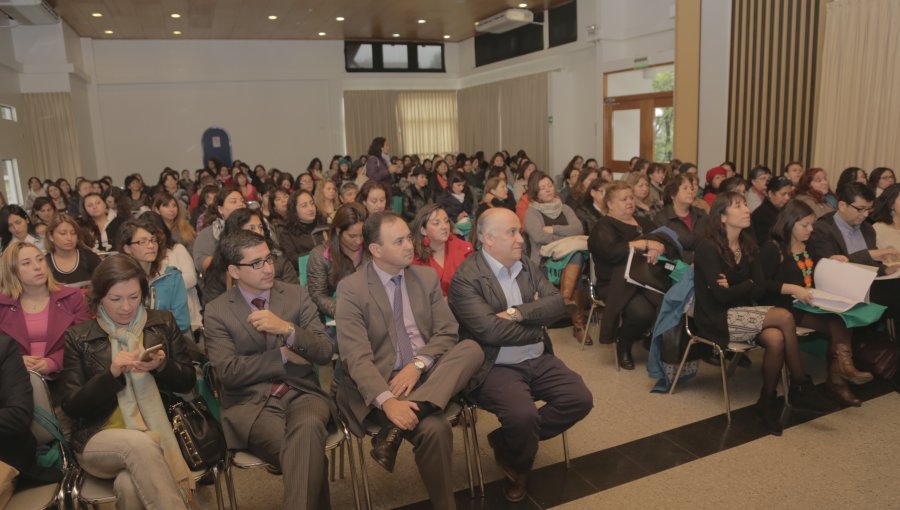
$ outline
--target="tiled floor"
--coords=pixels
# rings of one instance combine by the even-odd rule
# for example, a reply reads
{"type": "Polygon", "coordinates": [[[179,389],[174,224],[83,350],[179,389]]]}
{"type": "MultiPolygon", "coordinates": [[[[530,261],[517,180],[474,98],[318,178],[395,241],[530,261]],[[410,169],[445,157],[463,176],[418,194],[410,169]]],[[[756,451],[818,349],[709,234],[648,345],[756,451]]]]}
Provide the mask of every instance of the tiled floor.
{"type": "MultiPolygon", "coordinates": [[[[844,508],[863,505],[876,508],[900,508],[900,485],[861,484],[872,491],[849,497],[819,498],[818,492],[839,492],[847,487],[846,470],[896,470],[896,459],[900,457],[900,397],[884,383],[874,383],[858,389],[859,396],[869,399],[861,409],[848,409],[823,417],[787,410],[784,417],[791,427],[779,438],[764,435],[751,408],[759,391],[759,353],[752,357],[754,364],[750,369],[741,369],[729,380],[733,411],[731,425],[727,425],[723,412],[721,386],[717,368],[702,364],[700,374],[672,395],[649,394],[654,382],[647,377],[644,351],[636,346],[637,371],[615,371],[611,345],[593,345],[580,350],[568,330],[550,330],[557,355],[582,375],[594,395],[595,408],[587,418],[569,431],[572,468],[564,468],[561,440],[553,439],[542,443],[529,484],[529,498],[513,506],[503,500],[501,473],[494,463],[485,436],[498,425],[494,417],[480,410],[477,426],[486,481],[485,498],[469,496],[460,432],[456,431],[454,478],[459,509],[546,508],[561,506],[565,508],[732,507],[765,508],[779,496],[778,506],[799,507],[803,501],[818,501],[821,508],[844,508]],[[739,480],[745,490],[722,489],[722,484],[739,480]],[[836,459],[829,459],[829,450],[835,450],[836,459]],[[760,489],[771,484],[775,492],[760,489]]],[[[374,508],[431,508],[407,446],[401,452],[395,472],[389,475],[369,460],[367,464],[374,508]]],[[[281,479],[258,469],[234,474],[240,506],[245,509],[265,509],[281,507],[281,479]]],[[[331,483],[332,509],[354,507],[348,479],[331,483]]],[[[817,357],[806,356],[807,370],[821,381],[824,362],[817,357]]],[[[211,488],[203,488],[204,507],[214,508],[211,488]]],[[[855,471],[852,480],[866,477],[855,471]]]]}

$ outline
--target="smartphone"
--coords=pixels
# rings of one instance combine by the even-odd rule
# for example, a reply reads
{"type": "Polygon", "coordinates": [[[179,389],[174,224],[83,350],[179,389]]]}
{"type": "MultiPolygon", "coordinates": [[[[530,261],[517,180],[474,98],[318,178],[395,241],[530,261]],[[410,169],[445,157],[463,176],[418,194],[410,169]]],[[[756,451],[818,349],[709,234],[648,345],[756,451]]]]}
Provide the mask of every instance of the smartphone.
{"type": "Polygon", "coordinates": [[[139,359],[143,362],[151,361],[152,354],[163,349],[163,344],[158,344],[144,350],[139,359]]]}

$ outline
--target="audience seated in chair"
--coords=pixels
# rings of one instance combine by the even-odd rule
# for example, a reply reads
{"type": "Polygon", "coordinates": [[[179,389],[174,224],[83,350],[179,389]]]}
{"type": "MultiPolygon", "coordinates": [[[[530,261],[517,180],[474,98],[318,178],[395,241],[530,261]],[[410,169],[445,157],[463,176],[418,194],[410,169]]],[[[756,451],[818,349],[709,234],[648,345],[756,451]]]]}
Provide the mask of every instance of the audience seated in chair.
{"type": "Polygon", "coordinates": [[[69,328],[65,334],[64,363],[60,381],[63,395],[62,408],[75,422],[71,441],[79,464],[86,472],[99,478],[113,479],[118,509],[156,508],[186,509],[193,485],[193,478],[184,460],[159,392],[187,392],[194,386],[196,377],[183,337],[171,313],[144,308],[143,303],[150,292],[146,272],[134,258],[116,253],[103,261],[92,279],[92,308],[97,314],[96,318],[69,328]],[[145,360],[142,356],[145,348],[162,345],[145,360]]]}
{"type": "Polygon", "coordinates": [[[432,504],[437,509],[455,509],[452,480],[452,436],[450,425],[440,412],[467,384],[483,361],[483,352],[473,340],[458,340],[458,325],[444,299],[437,276],[433,269],[412,265],[413,249],[409,228],[399,215],[391,212],[381,212],[368,216],[364,229],[364,241],[373,260],[339,283],[336,316],[338,327],[338,343],[345,375],[337,391],[337,402],[354,435],[363,437],[367,421],[380,427],[371,455],[377,463],[389,471],[393,471],[398,450],[404,438],[413,444],[416,462],[432,504]]]}
{"type": "Polygon", "coordinates": [[[331,361],[332,346],[319,319],[317,310],[305,289],[295,284],[286,284],[275,279],[274,258],[265,239],[257,233],[240,230],[221,238],[220,252],[235,286],[208,304],[205,317],[205,335],[211,362],[217,367],[223,385],[222,404],[222,422],[229,448],[246,449],[270,464],[281,467],[285,482],[284,508],[327,508],[329,500],[325,451],[327,428],[332,412],[329,399],[319,384],[314,364],[325,364],[331,361]]]}
{"type": "Polygon", "coordinates": [[[559,435],[586,416],[593,406],[592,396],[581,377],[555,356],[545,327],[557,321],[564,313],[563,300],[558,290],[549,282],[535,263],[523,255],[523,241],[517,216],[503,207],[486,211],[477,225],[481,250],[461,264],[451,284],[448,301],[460,324],[460,335],[473,337],[484,350],[485,360],[468,387],[475,401],[483,408],[496,414],[502,426],[487,436],[497,460],[507,477],[504,495],[509,502],[520,501],[526,497],[528,479],[540,441],[559,435]],[[538,399],[545,401],[545,405],[538,410],[533,403],[538,399]]]}
{"type": "Polygon", "coordinates": [[[768,306],[754,306],[754,302],[765,295],[766,285],[758,249],[750,232],[750,213],[744,195],[732,192],[718,194],[711,207],[707,237],[698,244],[695,256],[695,289],[696,303],[694,316],[700,336],[726,347],[729,342],[745,342],[759,344],[766,350],[762,365],[763,385],[757,407],[767,431],[779,436],[782,430],[780,405],[776,397],[776,387],[785,362],[791,376],[790,399],[793,407],[822,412],[831,411],[836,407],[818,392],[802,365],[793,315],[784,308],[768,306]]]}

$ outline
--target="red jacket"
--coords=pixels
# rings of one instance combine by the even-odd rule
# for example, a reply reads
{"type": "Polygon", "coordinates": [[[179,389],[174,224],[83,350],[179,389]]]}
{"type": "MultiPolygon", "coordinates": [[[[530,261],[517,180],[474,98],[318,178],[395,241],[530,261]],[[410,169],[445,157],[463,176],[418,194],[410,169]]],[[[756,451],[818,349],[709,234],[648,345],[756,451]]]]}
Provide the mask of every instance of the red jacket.
{"type": "Polygon", "coordinates": [[[413,263],[415,265],[429,266],[435,269],[439,278],[443,294],[446,298],[451,281],[456,270],[463,261],[474,252],[474,246],[470,243],[461,239],[451,233],[445,246],[445,253],[444,266],[442,267],[436,262],[433,256],[426,261],[423,261],[418,258],[414,258],[413,263]]]}
{"type": "MultiPolygon", "coordinates": [[[[62,287],[61,289],[50,294],[45,357],[52,361],[50,369],[52,373],[63,369],[63,362],[64,332],[69,326],[86,321],[91,318],[82,291],[76,288],[62,287]]],[[[19,300],[14,300],[4,294],[0,294],[0,332],[13,338],[19,346],[22,355],[30,354],[28,336],[24,313],[19,300]]]]}

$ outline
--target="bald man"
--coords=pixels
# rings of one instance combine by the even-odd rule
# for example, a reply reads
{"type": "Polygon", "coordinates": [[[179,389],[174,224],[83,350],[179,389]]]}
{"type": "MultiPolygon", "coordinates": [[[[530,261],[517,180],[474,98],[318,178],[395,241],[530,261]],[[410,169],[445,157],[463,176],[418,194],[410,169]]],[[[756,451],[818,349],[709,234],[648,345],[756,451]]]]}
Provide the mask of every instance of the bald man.
{"type": "Polygon", "coordinates": [[[448,302],[460,325],[460,338],[474,338],[484,350],[486,359],[469,384],[471,395],[481,407],[496,414],[502,426],[487,436],[496,460],[507,476],[504,497],[511,502],[521,501],[527,495],[527,481],[540,441],[554,437],[568,429],[587,415],[593,406],[592,395],[581,378],[554,355],[546,327],[564,316],[563,300],[558,290],[549,282],[536,264],[523,255],[523,242],[518,215],[504,208],[492,208],[481,214],[477,223],[480,252],[466,259],[456,271],[448,293],[448,302]],[[538,410],[534,400],[543,400],[546,404],[538,410]]]}

